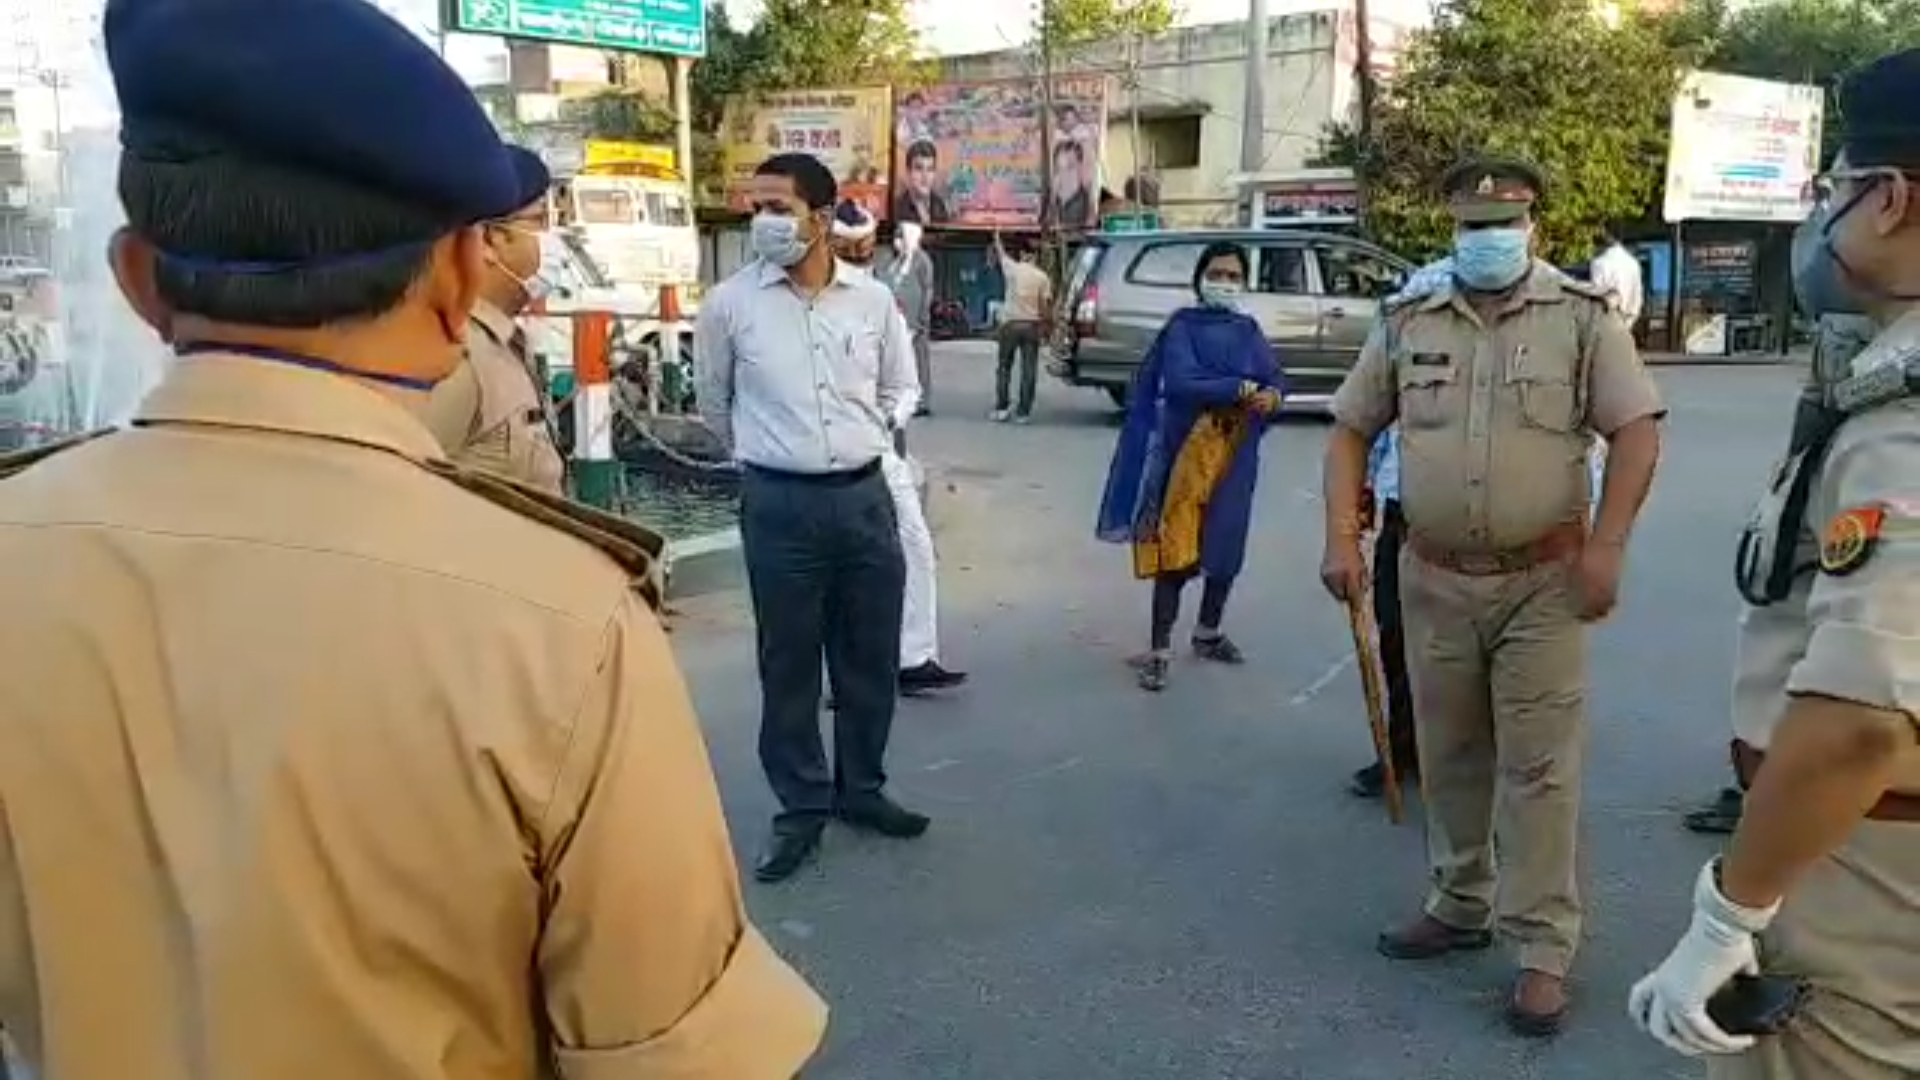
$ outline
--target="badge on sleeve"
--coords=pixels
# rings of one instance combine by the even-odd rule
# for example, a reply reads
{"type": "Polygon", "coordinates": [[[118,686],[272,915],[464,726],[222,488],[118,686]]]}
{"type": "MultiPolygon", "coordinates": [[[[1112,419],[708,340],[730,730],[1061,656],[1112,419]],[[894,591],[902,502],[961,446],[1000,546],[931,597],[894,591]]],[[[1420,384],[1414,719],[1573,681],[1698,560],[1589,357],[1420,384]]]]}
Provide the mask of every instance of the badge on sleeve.
{"type": "Polygon", "coordinates": [[[1819,564],[1822,571],[1832,576],[1845,576],[1858,570],[1870,560],[1878,544],[1885,521],[1886,511],[1882,506],[1862,506],[1843,511],[1830,520],[1823,534],[1820,549],[1819,564]]]}

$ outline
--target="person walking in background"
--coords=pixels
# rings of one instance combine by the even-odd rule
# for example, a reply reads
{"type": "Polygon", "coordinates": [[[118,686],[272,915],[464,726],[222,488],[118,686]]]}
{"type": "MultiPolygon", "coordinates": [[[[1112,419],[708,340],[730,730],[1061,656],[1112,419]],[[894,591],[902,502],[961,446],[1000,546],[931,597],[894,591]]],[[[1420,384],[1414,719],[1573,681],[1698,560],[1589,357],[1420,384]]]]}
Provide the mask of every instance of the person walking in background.
{"type": "Polygon", "coordinates": [[[565,463],[557,447],[551,404],[517,318],[546,298],[552,283],[543,268],[549,171],[536,153],[520,147],[509,147],[524,188],[538,196],[503,220],[485,223],[486,275],[471,317],[464,360],[454,373],[436,386],[428,402],[426,421],[454,462],[501,475],[555,495],[565,495],[565,463]]]}
{"type": "Polygon", "coordinates": [[[459,366],[489,244],[485,231],[539,197],[466,85],[417,35],[361,0],[113,0],[101,26],[120,116],[118,190],[123,220],[104,253],[129,309],[176,354],[129,425],[0,461],[0,826],[0,1025],[26,1073],[44,1080],[491,1080],[549,1075],[789,1080],[804,1069],[825,1028],[826,1008],[750,923],[702,731],[657,614],[662,539],[641,526],[450,464],[421,417],[429,391],[459,366]]]}
{"type": "Polygon", "coordinates": [[[1135,577],[1152,582],[1149,650],[1135,661],[1140,686],[1147,691],[1165,688],[1171,661],[1171,642],[1184,588],[1196,575],[1205,579],[1192,646],[1201,659],[1228,664],[1243,663],[1243,654],[1221,628],[1232,585],[1243,564],[1259,467],[1259,444],[1283,400],[1283,372],[1258,322],[1238,309],[1249,269],[1247,250],[1231,242],[1216,242],[1202,251],[1192,284],[1197,303],[1174,312],[1143,361],[1111,462],[1095,531],[1101,540],[1131,545],[1135,577]]]}
{"type": "MultiPolygon", "coordinates": [[[[1367,502],[1372,508],[1375,530],[1371,569],[1371,597],[1378,635],[1380,656],[1388,702],[1388,734],[1395,772],[1403,782],[1418,782],[1419,768],[1411,686],[1408,673],[1399,586],[1399,563],[1407,527],[1400,501],[1399,431],[1396,425],[1379,434],[1369,452],[1367,502]]],[[[1361,798],[1378,798],[1385,792],[1385,765],[1378,761],[1354,773],[1349,790],[1361,798]]]]}
{"type": "Polygon", "coordinates": [[[896,222],[893,258],[881,278],[891,290],[913,336],[913,349],[917,375],[921,390],[920,401],[915,416],[924,417],[931,413],[932,379],[930,352],[931,309],[935,293],[935,269],[929,255],[922,249],[923,231],[922,226],[910,221],[896,222]]]}
{"type": "Polygon", "coordinates": [[[1644,304],[1643,269],[1640,262],[1621,242],[1613,232],[1606,230],[1600,234],[1601,251],[1591,262],[1589,275],[1591,284],[1606,295],[1609,308],[1621,318],[1631,332],[1640,319],[1644,304]]]}
{"type": "Polygon", "coordinates": [[[701,307],[694,340],[697,398],[703,420],[743,466],[740,531],[757,631],[762,698],[760,760],[782,808],[755,873],[762,881],[783,881],[816,855],[828,818],[895,838],[916,838],[928,829],[929,818],[900,807],[887,796],[884,760],[895,712],[906,570],[882,459],[893,449],[893,419],[911,413],[918,398],[910,345],[891,294],[866,272],[838,261],[830,245],[837,190],[831,171],[809,154],[772,156],[758,167],[752,182],[754,260],[714,289],[701,307]],[[837,703],[833,763],[828,761],[820,733],[823,657],[837,703]]]}
{"type": "Polygon", "coordinates": [[[993,238],[994,252],[1002,273],[1004,288],[997,335],[998,349],[995,388],[995,404],[989,418],[997,422],[1028,423],[1036,396],[1039,353],[1050,322],[1053,293],[1051,280],[1035,262],[1035,252],[1027,242],[1016,239],[1012,253],[997,231],[993,238]],[[1017,359],[1020,379],[1017,406],[1012,405],[1011,376],[1017,359]]]}

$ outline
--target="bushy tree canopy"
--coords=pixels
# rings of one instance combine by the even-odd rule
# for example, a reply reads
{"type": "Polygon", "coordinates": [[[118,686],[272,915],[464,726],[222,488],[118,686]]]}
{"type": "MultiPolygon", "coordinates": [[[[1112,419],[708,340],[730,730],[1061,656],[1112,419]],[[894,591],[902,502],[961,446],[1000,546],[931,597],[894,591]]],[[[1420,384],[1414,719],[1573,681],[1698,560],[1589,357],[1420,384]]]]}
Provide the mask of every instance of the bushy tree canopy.
{"type": "Polygon", "coordinates": [[[1355,167],[1364,179],[1369,229],[1391,247],[1418,259],[1447,246],[1452,229],[1438,186],[1443,172],[1466,155],[1489,153],[1525,158],[1544,171],[1550,188],[1539,212],[1543,256],[1560,261],[1580,261],[1591,254],[1599,228],[1639,217],[1657,200],[1663,181],[1670,104],[1680,71],[1690,60],[1656,26],[1635,18],[1603,20],[1589,0],[1454,0],[1439,11],[1433,28],[1414,35],[1380,98],[1370,139],[1351,128],[1336,128],[1329,142],[1328,160],[1355,167]]]}

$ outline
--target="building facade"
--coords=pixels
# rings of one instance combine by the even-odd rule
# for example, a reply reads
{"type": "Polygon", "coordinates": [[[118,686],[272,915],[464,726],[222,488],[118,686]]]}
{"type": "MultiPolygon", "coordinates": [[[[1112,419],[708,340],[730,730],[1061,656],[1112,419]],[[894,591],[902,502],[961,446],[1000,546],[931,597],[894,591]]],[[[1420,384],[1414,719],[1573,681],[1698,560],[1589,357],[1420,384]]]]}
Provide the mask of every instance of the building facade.
{"type": "MultiPolygon", "coordinates": [[[[1118,196],[1136,174],[1146,179],[1140,188],[1157,192],[1163,222],[1175,226],[1231,225],[1244,219],[1249,177],[1242,167],[1243,120],[1248,52],[1246,23],[1236,22],[1184,27],[1130,49],[1125,42],[1111,42],[1082,51],[1057,68],[1061,74],[1098,73],[1106,75],[1108,110],[1102,157],[1103,185],[1118,196]]],[[[1312,168],[1329,125],[1351,119],[1357,100],[1355,23],[1351,8],[1333,8],[1270,18],[1265,41],[1264,114],[1256,177],[1283,176],[1312,168]]],[[[950,83],[1038,78],[1035,53],[1029,48],[942,58],[941,77],[950,83]]],[[[1386,72],[1406,30],[1403,25],[1371,18],[1374,67],[1386,72]]]]}

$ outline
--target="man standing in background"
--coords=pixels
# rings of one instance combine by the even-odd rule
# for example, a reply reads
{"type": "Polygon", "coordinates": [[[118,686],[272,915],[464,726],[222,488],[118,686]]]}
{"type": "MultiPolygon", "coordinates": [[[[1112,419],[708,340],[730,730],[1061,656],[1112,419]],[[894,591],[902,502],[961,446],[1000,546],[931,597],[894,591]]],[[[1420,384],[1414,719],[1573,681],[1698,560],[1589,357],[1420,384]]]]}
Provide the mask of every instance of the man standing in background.
{"type": "Polygon", "coordinates": [[[1028,423],[1036,395],[1039,352],[1046,333],[1052,299],[1052,284],[1046,273],[1035,264],[1031,246],[1017,239],[1012,253],[997,231],[994,235],[994,251],[1003,275],[1004,293],[999,317],[995,404],[989,418],[996,422],[1028,423]],[[1020,366],[1020,389],[1017,408],[1012,407],[1010,388],[1013,368],[1016,358],[1020,366]]]}
{"type": "Polygon", "coordinates": [[[915,416],[924,417],[931,412],[930,315],[935,286],[933,265],[930,257],[921,247],[924,229],[912,221],[897,222],[894,240],[894,256],[882,279],[893,292],[896,302],[912,334],[914,359],[921,392],[915,416]]]}
{"type": "Polygon", "coordinates": [[[1601,236],[1602,250],[1592,261],[1590,269],[1591,284],[1607,295],[1609,307],[1624,321],[1630,332],[1636,326],[1644,308],[1644,286],[1641,263],[1611,231],[1602,231],[1601,236]]]}

